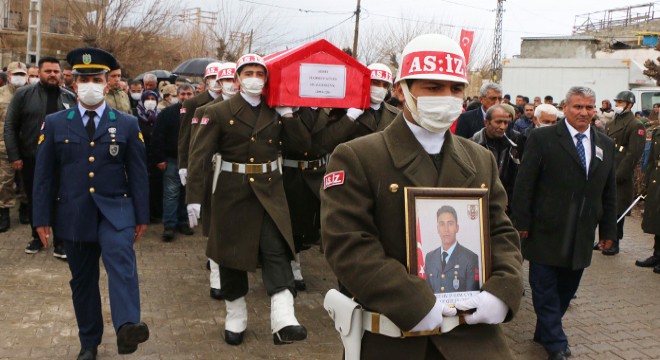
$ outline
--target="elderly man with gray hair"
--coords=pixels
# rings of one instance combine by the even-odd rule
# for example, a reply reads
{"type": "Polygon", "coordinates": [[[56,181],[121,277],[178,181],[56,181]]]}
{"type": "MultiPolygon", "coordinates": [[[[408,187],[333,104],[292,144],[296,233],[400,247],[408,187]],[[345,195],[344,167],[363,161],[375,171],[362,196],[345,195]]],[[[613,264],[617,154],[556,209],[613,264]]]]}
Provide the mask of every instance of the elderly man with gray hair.
{"type": "Polygon", "coordinates": [[[519,155],[521,159],[524,153],[525,144],[530,135],[531,132],[538,128],[554,125],[556,124],[558,120],[559,112],[556,107],[550,104],[541,104],[535,108],[534,115],[532,119],[533,125],[524,130],[518,137],[517,142],[519,155]]]}
{"type": "Polygon", "coordinates": [[[151,73],[146,73],[143,78],[144,90],[150,90],[156,92],[157,92],[157,79],[156,75],[151,73]]]}
{"type": "Polygon", "coordinates": [[[491,106],[502,103],[503,96],[502,98],[503,90],[500,85],[493,83],[486,83],[480,89],[479,103],[481,103],[481,107],[465,112],[458,117],[455,134],[469,139],[476,133],[484,127],[484,121],[486,118],[486,113],[491,106]]]}
{"type": "Polygon", "coordinates": [[[616,191],[614,157],[614,142],[605,135],[591,127],[591,121],[596,111],[594,91],[585,87],[573,87],[568,91],[563,108],[565,117],[554,126],[539,128],[531,132],[517,177],[513,197],[513,222],[519,233],[523,255],[529,262],[529,278],[534,308],[537,318],[533,340],[543,346],[551,360],[563,360],[572,355],[567,337],[563,330],[562,319],[579,285],[583,272],[591,264],[593,240],[597,226],[599,231],[599,247],[605,251],[613,246],[616,233],[616,191]]]}

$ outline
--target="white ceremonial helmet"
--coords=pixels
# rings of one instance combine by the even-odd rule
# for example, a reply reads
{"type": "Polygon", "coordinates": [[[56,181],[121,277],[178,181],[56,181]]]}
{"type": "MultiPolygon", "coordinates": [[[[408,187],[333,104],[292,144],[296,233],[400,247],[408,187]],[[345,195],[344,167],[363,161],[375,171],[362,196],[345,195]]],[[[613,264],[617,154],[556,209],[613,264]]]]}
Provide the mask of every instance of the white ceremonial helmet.
{"type": "Polygon", "coordinates": [[[233,79],[236,71],[236,63],[231,62],[227,62],[219,66],[217,72],[217,80],[231,78],[229,79],[233,79]]]}
{"type": "Polygon", "coordinates": [[[219,62],[210,62],[206,67],[204,73],[204,79],[208,78],[206,77],[217,75],[219,67],[223,64],[219,62]]]}
{"type": "Polygon", "coordinates": [[[467,84],[467,66],[463,52],[459,44],[447,36],[439,34],[425,34],[415,38],[406,45],[402,54],[402,58],[397,75],[398,81],[410,79],[444,80],[467,84]]]}
{"type": "Polygon", "coordinates": [[[241,68],[242,67],[249,64],[255,65],[259,65],[263,66],[266,71],[266,75],[268,75],[268,70],[266,64],[264,60],[261,56],[254,54],[247,54],[242,56],[237,60],[236,65],[236,73],[239,73],[241,68]]]}
{"type": "Polygon", "coordinates": [[[387,65],[380,63],[374,63],[370,65],[369,64],[368,68],[371,72],[371,80],[379,80],[387,82],[391,85],[393,84],[393,77],[392,73],[390,69],[387,65]]]}

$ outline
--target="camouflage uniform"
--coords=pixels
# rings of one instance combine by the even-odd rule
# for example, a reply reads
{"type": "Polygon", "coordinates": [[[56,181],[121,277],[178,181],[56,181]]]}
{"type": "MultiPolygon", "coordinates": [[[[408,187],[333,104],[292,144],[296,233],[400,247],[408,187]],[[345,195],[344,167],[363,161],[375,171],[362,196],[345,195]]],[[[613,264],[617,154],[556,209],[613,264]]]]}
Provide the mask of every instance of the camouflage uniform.
{"type": "Polygon", "coordinates": [[[0,88],[0,208],[11,208],[15,206],[16,202],[16,198],[14,182],[15,176],[15,171],[10,165],[4,140],[4,125],[7,108],[16,89],[15,85],[8,84],[0,88]]]}
{"type": "Polygon", "coordinates": [[[119,88],[111,88],[105,97],[105,100],[108,106],[119,111],[129,114],[132,114],[131,106],[128,95],[123,91],[119,88]]]}

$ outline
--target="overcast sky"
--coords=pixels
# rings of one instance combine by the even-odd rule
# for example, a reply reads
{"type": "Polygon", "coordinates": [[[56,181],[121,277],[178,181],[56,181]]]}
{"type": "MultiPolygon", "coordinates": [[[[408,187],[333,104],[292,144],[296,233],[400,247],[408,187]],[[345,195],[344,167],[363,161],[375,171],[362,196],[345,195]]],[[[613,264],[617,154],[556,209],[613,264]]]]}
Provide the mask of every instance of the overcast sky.
{"type": "MultiPolygon", "coordinates": [[[[360,19],[360,29],[367,34],[370,28],[381,26],[386,22],[402,22],[400,18],[440,23],[472,30],[491,46],[494,32],[497,0],[361,0],[362,12],[360,19]]],[[[356,6],[358,0],[225,0],[226,6],[251,7],[255,11],[267,13],[277,19],[278,27],[284,34],[274,44],[268,44],[276,50],[299,45],[296,41],[336,26],[319,37],[344,38],[346,43],[338,46],[352,46],[354,19],[338,24],[350,17],[356,6]]],[[[570,35],[575,24],[575,15],[644,3],[631,0],[554,0],[548,1],[508,0],[504,2],[503,35],[502,47],[504,57],[511,57],[520,53],[521,37],[536,37],[570,35]]],[[[196,0],[184,0],[185,7],[200,7],[205,10],[218,11],[220,1],[196,0]]],[[[656,10],[660,11],[660,5],[656,10]]]]}

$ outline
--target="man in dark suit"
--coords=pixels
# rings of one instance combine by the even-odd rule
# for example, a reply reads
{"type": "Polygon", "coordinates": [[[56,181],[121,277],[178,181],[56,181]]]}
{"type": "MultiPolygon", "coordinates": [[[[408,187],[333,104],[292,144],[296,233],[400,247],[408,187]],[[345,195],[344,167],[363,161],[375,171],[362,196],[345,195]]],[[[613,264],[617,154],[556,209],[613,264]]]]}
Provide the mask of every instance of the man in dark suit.
{"type": "Polygon", "coordinates": [[[611,249],[616,232],[616,190],[614,160],[614,143],[607,137],[589,126],[595,112],[595,93],[587,87],[573,87],[568,91],[563,109],[566,119],[553,126],[536,129],[530,133],[522,163],[520,167],[513,196],[513,214],[514,224],[520,233],[523,256],[530,261],[529,278],[537,320],[534,340],[542,345],[549,354],[549,359],[564,359],[571,354],[566,336],[562,327],[562,318],[579,285],[584,269],[590,265],[595,228],[599,227],[601,249],[611,249]]]}
{"type": "Polygon", "coordinates": [[[428,253],[425,258],[425,265],[426,281],[431,287],[434,293],[473,291],[479,291],[479,276],[478,257],[475,253],[459,244],[455,235],[460,231],[456,211],[453,207],[444,205],[436,213],[438,235],[442,241],[442,246],[428,253]]]}
{"type": "Polygon", "coordinates": [[[51,227],[64,244],[72,277],[70,283],[81,345],[78,360],[96,359],[97,347],[101,342],[104,327],[99,286],[99,257],[103,256],[103,262],[108,274],[111,316],[116,333],[119,354],[133,353],[149,336],[148,326],[140,320],[140,302],[136,260],[133,244],[145,233],[149,219],[148,196],[148,182],[144,141],[136,118],[108,107],[104,99],[104,88],[107,82],[107,73],[115,61],[112,55],[102,50],[93,48],[79,48],[67,54],[67,61],[72,65],[79,102],[78,106],[47,116],[42,126],[37,148],[33,216],[36,230],[43,245],[47,247],[51,227]]]}
{"type": "Polygon", "coordinates": [[[491,106],[502,103],[502,88],[500,85],[493,83],[483,84],[480,90],[479,102],[481,103],[481,107],[462,113],[458,118],[455,134],[469,139],[477,132],[485,127],[484,122],[486,119],[486,113],[491,106]]]}

